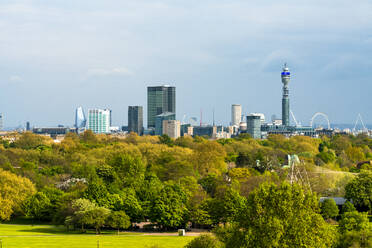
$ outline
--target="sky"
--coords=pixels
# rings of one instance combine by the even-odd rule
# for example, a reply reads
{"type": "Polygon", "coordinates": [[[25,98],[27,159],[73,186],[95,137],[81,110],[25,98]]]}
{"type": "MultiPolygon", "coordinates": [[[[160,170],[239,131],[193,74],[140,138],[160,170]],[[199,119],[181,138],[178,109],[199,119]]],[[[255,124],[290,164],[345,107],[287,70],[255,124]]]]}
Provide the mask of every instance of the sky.
{"type": "Polygon", "coordinates": [[[309,1],[287,0],[248,1],[244,0],[97,0],[0,0],[0,111],[4,116],[4,127],[23,125],[29,120],[32,126],[72,125],[74,121],[74,110],[81,105],[87,113],[87,108],[108,108],[113,110],[113,125],[127,125],[127,109],[129,105],[143,105],[146,120],[147,86],[167,84],[176,86],[177,96],[177,118],[185,121],[192,117],[199,117],[202,109],[204,122],[212,122],[214,109],[216,124],[228,124],[231,119],[231,104],[242,104],[244,114],[255,112],[264,113],[269,121],[273,114],[281,117],[281,104],[282,86],[280,74],[285,61],[292,74],[290,85],[290,105],[296,119],[304,125],[308,125],[315,112],[325,112],[332,123],[354,123],[359,112],[365,123],[372,123],[371,103],[372,80],[372,1],[362,0],[313,0],[309,1]]]}

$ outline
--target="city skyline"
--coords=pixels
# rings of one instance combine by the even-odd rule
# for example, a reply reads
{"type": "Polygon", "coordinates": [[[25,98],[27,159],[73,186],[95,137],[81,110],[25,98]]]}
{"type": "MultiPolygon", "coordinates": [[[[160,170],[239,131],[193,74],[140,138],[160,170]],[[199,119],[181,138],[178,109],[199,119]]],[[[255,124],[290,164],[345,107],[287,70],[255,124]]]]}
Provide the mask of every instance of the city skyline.
{"type": "Polygon", "coordinates": [[[80,1],[76,3],[44,3],[40,1],[18,1],[0,2],[0,19],[3,29],[0,45],[2,56],[0,63],[0,113],[4,114],[4,127],[23,125],[29,120],[33,126],[73,125],[75,107],[113,109],[113,125],[123,125],[127,123],[127,106],[142,105],[146,114],[146,87],[163,82],[170,82],[177,87],[177,117],[182,120],[183,115],[199,118],[201,108],[203,112],[203,122],[212,123],[214,108],[216,123],[228,125],[232,103],[241,103],[244,115],[254,112],[264,113],[268,120],[272,114],[280,116],[281,85],[279,71],[283,63],[287,62],[294,75],[291,81],[291,109],[302,124],[307,126],[314,112],[325,112],[333,123],[354,123],[359,112],[366,123],[372,123],[371,104],[368,100],[372,77],[370,61],[372,33],[369,28],[372,22],[369,16],[372,6],[369,1],[338,1],[302,3],[291,1],[257,3],[241,1],[213,1],[182,3],[155,0],[150,3],[145,1],[110,1],[105,3],[98,1],[80,1]],[[98,99],[104,90],[108,92],[98,99]],[[284,10],[289,15],[282,15],[284,10]]]}

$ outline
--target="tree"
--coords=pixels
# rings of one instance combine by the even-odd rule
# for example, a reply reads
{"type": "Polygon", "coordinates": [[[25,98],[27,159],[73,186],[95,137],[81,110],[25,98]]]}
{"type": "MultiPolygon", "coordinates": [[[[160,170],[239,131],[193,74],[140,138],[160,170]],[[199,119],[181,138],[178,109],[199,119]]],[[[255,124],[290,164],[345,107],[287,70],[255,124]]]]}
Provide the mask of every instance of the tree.
{"type": "Polygon", "coordinates": [[[291,185],[285,182],[279,186],[272,184],[263,183],[260,187],[249,194],[246,207],[231,226],[215,230],[219,238],[224,241],[226,248],[235,247],[286,247],[290,248],[299,247],[329,247],[333,244],[335,235],[329,224],[327,224],[319,213],[319,206],[317,197],[309,192],[305,192],[299,185],[291,185]]]}
{"type": "Polygon", "coordinates": [[[32,196],[27,200],[26,200],[24,204],[24,208],[26,215],[27,216],[32,217],[39,220],[44,220],[48,219],[48,211],[51,206],[51,203],[48,197],[42,192],[37,192],[36,194],[32,196]]]}
{"type": "Polygon", "coordinates": [[[347,212],[342,215],[342,218],[339,223],[339,228],[342,234],[343,233],[349,231],[360,231],[367,228],[369,223],[369,221],[367,213],[360,213],[356,211],[352,211],[354,212],[347,212]]]}
{"type": "Polygon", "coordinates": [[[215,225],[222,223],[232,222],[237,216],[246,206],[246,198],[240,195],[239,192],[229,187],[230,188],[220,190],[222,192],[218,192],[215,198],[207,200],[207,210],[212,220],[215,225]]]}
{"type": "Polygon", "coordinates": [[[175,228],[180,227],[184,227],[187,221],[188,210],[186,207],[187,200],[187,196],[183,189],[177,184],[168,183],[164,187],[160,192],[153,204],[151,216],[151,221],[156,223],[164,229],[175,228]]]}
{"type": "Polygon", "coordinates": [[[101,233],[100,229],[104,224],[110,213],[110,210],[106,208],[102,207],[95,206],[95,207],[85,212],[84,217],[85,224],[91,225],[95,227],[96,233],[96,234],[100,234],[101,233]]]}
{"type": "Polygon", "coordinates": [[[174,144],[174,142],[168,135],[164,134],[160,136],[159,135],[159,140],[160,144],[164,144],[169,146],[173,146],[174,144]]]}
{"type": "Polygon", "coordinates": [[[0,169],[0,220],[9,220],[13,213],[21,213],[22,211],[21,207],[24,201],[36,192],[35,186],[29,179],[18,176],[10,172],[0,169]]]}
{"type": "Polygon", "coordinates": [[[372,211],[372,171],[362,171],[359,175],[346,185],[345,190],[345,197],[350,201],[352,200],[355,207],[360,211],[372,211]]]}
{"type": "Polygon", "coordinates": [[[45,138],[42,136],[34,134],[30,132],[26,132],[22,134],[21,135],[14,143],[14,147],[20,148],[23,149],[33,149],[41,145],[45,144],[45,138]]]}
{"type": "Polygon", "coordinates": [[[347,212],[351,212],[356,211],[355,207],[354,206],[350,201],[346,201],[342,207],[341,212],[341,214],[343,214],[347,212]]]}
{"type": "Polygon", "coordinates": [[[84,226],[84,225],[90,222],[89,218],[90,218],[89,214],[88,214],[90,210],[94,209],[97,206],[89,200],[80,198],[73,201],[72,202],[72,209],[73,215],[71,216],[66,217],[66,223],[75,225],[80,223],[81,227],[81,231],[85,233],[84,226]]]}
{"type": "Polygon", "coordinates": [[[338,228],[339,228],[341,234],[338,246],[339,248],[358,247],[363,247],[367,248],[372,247],[372,224],[369,222],[367,213],[360,213],[356,211],[346,212],[342,215],[342,219],[340,220],[338,228]]]}
{"type": "Polygon", "coordinates": [[[118,236],[120,232],[120,228],[124,229],[128,229],[126,228],[130,227],[131,223],[129,216],[123,211],[112,211],[108,219],[108,223],[112,228],[116,228],[118,231],[118,236]]]}
{"type": "Polygon", "coordinates": [[[324,219],[333,219],[337,217],[339,213],[339,210],[334,199],[330,198],[326,198],[321,204],[321,213],[324,219]]]}
{"type": "Polygon", "coordinates": [[[204,234],[195,238],[186,245],[185,248],[222,248],[223,246],[223,244],[215,237],[211,235],[205,234],[204,234]]]}

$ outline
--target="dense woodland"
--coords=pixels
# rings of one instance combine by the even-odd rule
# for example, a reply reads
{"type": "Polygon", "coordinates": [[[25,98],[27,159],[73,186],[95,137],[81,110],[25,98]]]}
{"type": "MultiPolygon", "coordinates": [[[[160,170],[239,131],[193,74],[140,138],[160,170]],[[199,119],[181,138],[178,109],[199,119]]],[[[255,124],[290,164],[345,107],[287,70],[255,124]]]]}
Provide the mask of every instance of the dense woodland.
{"type": "Polygon", "coordinates": [[[98,233],[102,228],[125,229],[136,229],[136,223],[148,222],[144,230],[173,230],[187,227],[213,229],[214,236],[202,236],[189,243],[190,247],[348,247],[354,244],[360,245],[355,247],[372,247],[372,232],[368,217],[372,210],[372,165],[360,162],[372,160],[372,139],[363,135],[314,138],[299,136],[288,138],[278,135],[271,135],[265,140],[255,140],[245,134],[231,139],[212,140],[202,137],[182,137],[174,140],[166,136],[138,136],[132,133],[123,139],[106,135],[95,135],[89,130],[80,135],[69,133],[61,143],[55,143],[50,138],[29,133],[15,134],[15,141],[0,140],[0,219],[4,221],[27,220],[65,225],[70,229],[78,229],[95,228],[98,233]],[[306,173],[311,188],[288,183],[287,154],[297,154],[306,173]],[[351,201],[344,205],[344,209],[339,210],[332,199],[319,204],[319,196],[335,196],[344,197],[351,201]]]}

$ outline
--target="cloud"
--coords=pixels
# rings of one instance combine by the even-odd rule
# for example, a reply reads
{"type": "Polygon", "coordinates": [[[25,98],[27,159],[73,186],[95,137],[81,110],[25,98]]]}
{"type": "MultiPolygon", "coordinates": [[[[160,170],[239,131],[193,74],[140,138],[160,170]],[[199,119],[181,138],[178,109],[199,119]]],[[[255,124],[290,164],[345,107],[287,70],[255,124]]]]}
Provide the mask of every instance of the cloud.
{"type": "Polygon", "coordinates": [[[23,81],[22,77],[21,77],[18,75],[13,75],[9,77],[9,80],[12,82],[22,82],[23,81]]]}
{"type": "Polygon", "coordinates": [[[114,68],[109,69],[105,68],[106,69],[101,68],[89,69],[87,73],[88,78],[89,77],[100,76],[129,76],[133,75],[133,72],[127,68],[125,67],[116,67],[114,68]]]}

